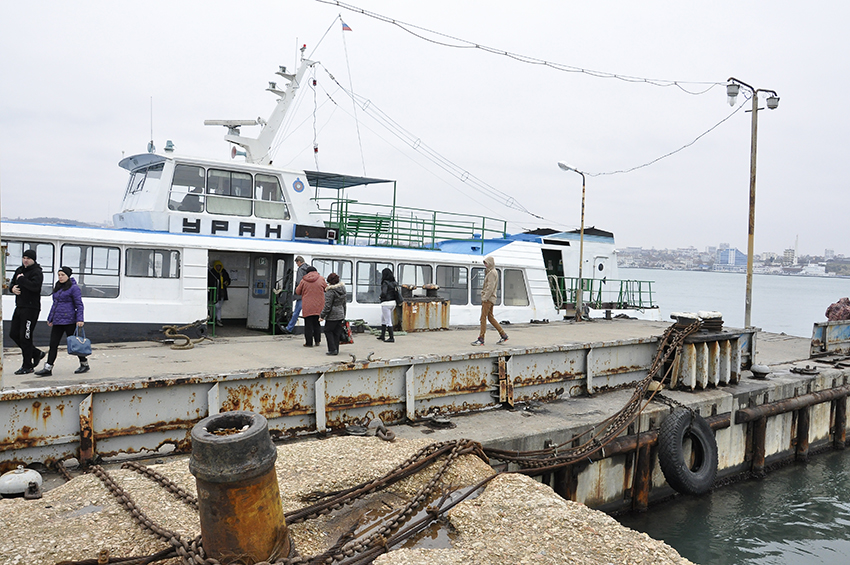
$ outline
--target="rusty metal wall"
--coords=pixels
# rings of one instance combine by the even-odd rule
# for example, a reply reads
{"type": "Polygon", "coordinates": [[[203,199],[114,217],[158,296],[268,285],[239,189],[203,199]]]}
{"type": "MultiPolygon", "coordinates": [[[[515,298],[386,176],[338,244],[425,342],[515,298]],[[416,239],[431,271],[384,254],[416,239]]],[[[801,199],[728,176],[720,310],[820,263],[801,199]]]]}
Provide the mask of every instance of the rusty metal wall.
{"type": "Polygon", "coordinates": [[[0,391],[0,471],[19,463],[44,462],[68,458],[118,457],[122,454],[184,452],[189,448],[189,433],[194,424],[209,415],[232,410],[248,410],[266,417],[273,437],[282,438],[310,432],[339,429],[367,418],[379,417],[387,424],[424,419],[430,415],[464,413],[531,400],[544,401],[596,392],[641,378],[646,374],[656,349],[654,337],[616,342],[523,348],[448,356],[431,355],[389,360],[341,363],[328,370],[327,366],[255,373],[148,380],[131,384],[85,385],[39,389],[0,391]]]}

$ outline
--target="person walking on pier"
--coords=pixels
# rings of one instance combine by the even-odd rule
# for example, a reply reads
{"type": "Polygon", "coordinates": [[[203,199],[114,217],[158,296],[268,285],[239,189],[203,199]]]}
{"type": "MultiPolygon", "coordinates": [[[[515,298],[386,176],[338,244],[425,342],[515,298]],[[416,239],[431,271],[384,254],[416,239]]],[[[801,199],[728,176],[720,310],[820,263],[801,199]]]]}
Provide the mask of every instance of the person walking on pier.
{"type": "Polygon", "coordinates": [[[315,267],[307,266],[301,281],[296,288],[296,294],[301,296],[302,308],[301,313],[304,319],[305,347],[311,347],[321,345],[321,328],[319,318],[325,303],[325,290],[327,284],[324,278],[320,275],[315,267]]]}
{"type": "MultiPolygon", "coordinates": [[[[287,333],[292,333],[302,310],[302,295],[295,293],[293,309],[291,317],[285,329],[287,333]]],[[[308,266],[301,255],[295,257],[295,263],[297,267],[295,286],[297,288],[307,271],[308,266]]]]}
{"type": "Polygon", "coordinates": [[[36,261],[37,257],[35,249],[26,249],[22,255],[22,266],[17,268],[13,275],[10,283],[11,287],[10,292],[16,296],[15,301],[16,307],[11,321],[10,336],[22,352],[22,366],[14,373],[19,375],[32,373],[46,353],[33,346],[33,337],[40,310],[41,289],[43,282],[43,272],[41,267],[36,261]]]}
{"type": "Polygon", "coordinates": [[[383,268],[382,273],[380,301],[382,314],[381,323],[381,334],[377,339],[390,343],[394,342],[393,323],[392,314],[397,305],[396,298],[398,292],[398,285],[390,268],[383,268]]]}
{"type": "Polygon", "coordinates": [[[500,334],[500,340],[496,343],[500,344],[504,343],[508,340],[508,336],[496,319],[493,313],[494,304],[498,293],[499,279],[498,271],[495,268],[495,261],[491,256],[487,256],[483,261],[485,268],[485,277],[481,292],[481,309],[479,337],[471,343],[474,347],[484,345],[484,338],[488,320],[500,334]]]}
{"type": "MultiPolygon", "coordinates": [[[[53,289],[53,303],[48,316],[47,322],[51,329],[49,348],[47,360],[42,370],[35,372],[36,377],[51,376],[61,339],[66,336],[73,336],[77,328],[82,328],[84,324],[84,310],[80,289],[72,275],[72,268],[63,265],[57,273],[57,281],[53,289]]],[[[77,374],[88,372],[90,368],[87,356],[78,356],[81,365],[73,372],[77,374]]]]}
{"type": "Polygon", "coordinates": [[[222,315],[223,302],[228,300],[228,293],[227,289],[231,283],[231,279],[226,269],[224,269],[221,261],[216,259],[208,269],[208,284],[210,301],[215,301],[215,324],[218,326],[223,326],[222,315]]]}
{"type": "Polygon", "coordinates": [[[331,273],[326,280],[329,284],[325,292],[325,300],[324,307],[320,316],[320,321],[325,320],[325,325],[324,332],[326,337],[328,350],[327,355],[337,355],[339,351],[339,346],[342,330],[342,325],[345,319],[347,302],[345,285],[340,279],[339,275],[335,273],[331,273]]]}

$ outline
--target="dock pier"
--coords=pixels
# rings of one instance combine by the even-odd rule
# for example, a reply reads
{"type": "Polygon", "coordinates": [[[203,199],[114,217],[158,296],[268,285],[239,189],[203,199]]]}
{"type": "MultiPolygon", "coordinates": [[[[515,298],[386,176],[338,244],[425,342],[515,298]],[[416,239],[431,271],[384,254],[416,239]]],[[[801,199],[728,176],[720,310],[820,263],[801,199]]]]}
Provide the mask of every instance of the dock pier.
{"type": "MultiPolygon", "coordinates": [[[[154,342],[95,345],[90,374],[74,375],[72,362],[59,358],[52,377],[15,376],[4,370],[0,402],[0,471],[19,465],[74,459],[82,462],[190,452],[192,426],[209,415],[242,409],[263,415],[275,440],[339,433],[377,417],[401,438],[472,439],[487,449],[522,452],[569,444],[580,434],[617,412],[632,395],[630,384],[645,377],[667,323],[617,319],[580,323],[562,322],[506,326],[510,341],[502,345],[470,346],[478,330],[467,328],[397,335],[395,344],[383,344],[367,333],[354,335],[354,344],[342,346],[339,357],[326,357],[324,347],[304,348],[301,336],[228,336],[227,327],[213,340],[182,351],[154,342]]],[[[494,460],[494,467],[537,476],[566,498],[606,511],[640,509],[672,494],[658,463],[658,427],[674,406],[686,406],[706,419],[714,432],[718,451],[717,481],[746,473],[761,474],[775,464],[802,459],[819,450],[846,446],[848,371],[839,363],[810,359],[810,339],[725,328],[711,336],[693,335],[675,359],[676,390],[662,390],[621,434],[590,458],[557,468],[523,469],[494,460]],[[758,379],[748,369],[754,360],[771,368],[768,378],[758,379]]],[[[18,361],[10,349],[3,360],[7,370],[18,361]]]]}

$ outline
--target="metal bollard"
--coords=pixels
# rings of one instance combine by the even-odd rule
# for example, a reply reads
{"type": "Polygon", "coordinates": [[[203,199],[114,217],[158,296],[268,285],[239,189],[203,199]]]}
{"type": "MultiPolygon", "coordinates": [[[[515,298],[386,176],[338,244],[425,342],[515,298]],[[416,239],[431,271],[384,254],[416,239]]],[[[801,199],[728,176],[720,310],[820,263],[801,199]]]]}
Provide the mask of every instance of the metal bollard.
{"type": "Polygon", "coordinates": [[[191,432],[192,450],[189,467],[196,480],[201,531],[206,555],[223,563],[255,563],[289,556],[290,541],[282,507],[274,464],[277,454],[269,433],[267,421],[263,416],[245,411],[233,411],[210,416],[197,423],[191,432]]]}

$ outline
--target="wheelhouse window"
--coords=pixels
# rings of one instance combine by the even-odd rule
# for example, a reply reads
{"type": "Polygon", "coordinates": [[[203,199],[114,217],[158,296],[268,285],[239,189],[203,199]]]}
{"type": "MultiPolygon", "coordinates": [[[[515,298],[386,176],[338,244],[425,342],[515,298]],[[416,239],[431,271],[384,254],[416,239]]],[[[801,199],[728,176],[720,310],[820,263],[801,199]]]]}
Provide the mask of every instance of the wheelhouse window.
{"type": "MultiPolygon", "coordinates": [[[[486,272],[485,268],[475,267],[472,270],[471,299],[471,303],[475,305],[479,305],[482,303],[481,296],[481,292],[483,288],[486,272]]],[[[497,295],[494,300],[494,305],[500,305],[502,302],[502,293],[501,284],[502,280],[501,273],[501,269],[496,269],[499,274],[499,283],[497,286],[497,295]]]]}
{"type": "Polygon", "coordinates": [[[172,210],[192,212],[202,212],[204,208],[205,173],[203,167],[179,164],[175,166],[168,206],[172,210]]]}
{"type": "Polygon", "coordinates": [[[450,300],[452,305],[466,305],[469,301],[469,292],[468,269],[464,267],[438,265],[436,269],[436,283],[439,287],[437,293],[440,298],[450,300]]]}
{"type": "Polygon", "coordinates": [[[283,194],[278,177],[272,175],[260,174],[255,174],[255,191],[254,216],[262,218],[284,220],[290,220],[290,214],[286,203],[283,194]]]}
{"type": "Polygon", "coordinates": [[[393,265],[389,263],[359,261],[357,265],[356,298],[358,303],[380,303],[381,283],[383,269],[388,268],[392,269],[393,265]]]}
{"type": "Polygon", "coordinates": [[[214,214],[244,216],[252,216],[252,179],[251,174],[242,172],[211,169],[207,171],[207,212],[214,214]]]}
{"type": "Polygon", "coordinates": [[[53,259],[54,247],[51,243],[24,241],[4,241],[8,255],[5,259],[5,279],[8,283],[3,291],[4,294],[11,294],[12,278],[17,268],[22,266],[23,252],[31,249],[35,251],[37,256],[36,262],[43,268],[43,281],[40,295],[46,296],[51,294],[54,282],[55,272],[53,259]]]}
{"type": "Polygon", "coordinates": [[[127,193],[129,195],[137,194],[143,190],[146,184],[153,181],[158,182],[161,178],[164,167],[164,163],[158,163],[143,169],[138,169],[131,174],[128,186],[127,193]]]}
{"type": "Polygon", "coordinates": [[[515,269],[504,269],[504,304],[507,306],[528,306],[529,302],[523,270],[515,269]]]}
{"type": "Polygon", "coordinates": [[[421,264],[403,264],[399,264],[397,280],[400,284],[420,287],[426,284],[432,283],[432,269],[431,265],[421,264]]]}
{"type": "Polygon", "coordinates": [[[119,295],[119,284],[120,250],[116,247],[65,244],[61,249],[61,265],[71,267],[83,297],[114,298],[119,295]]]}
{"type": "Polygon", "coordinates": [[[353,286],[353,266],[351,261],[331,259],[313,259],[312,265],[326,280],[328,275],[335,272],[340,276],[340,280],[346,285],[346,296],[347,302],[352,302],[353,298],[352,290],[353,286]]]}
{"type": "Polygon", "coordinates": [[[127,277],[164,278],[175,279],[180,277],[180,252],[175,250],[147,249],[130,248],[126,249],[126,262],[125,273],[127,277]]]}

